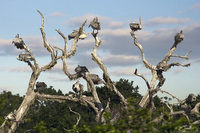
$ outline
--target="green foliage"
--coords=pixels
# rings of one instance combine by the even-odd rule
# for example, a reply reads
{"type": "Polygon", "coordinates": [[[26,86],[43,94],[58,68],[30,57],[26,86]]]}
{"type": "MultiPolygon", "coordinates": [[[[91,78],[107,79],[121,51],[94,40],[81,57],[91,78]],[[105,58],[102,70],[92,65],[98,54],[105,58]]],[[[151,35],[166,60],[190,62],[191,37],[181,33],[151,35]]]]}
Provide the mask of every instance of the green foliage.
{"type": "MultiPolygon", "coordinates": [[[[100,99],[104,107],[105,107],[107,103],[109,98],[110,98],[110,106],[111,110],[115,109],[117,113],[117,109],[119,112],[121,108],[120,100],[119,96],[113,91],[112,91],[108,88],[104,86],[102,87],[97,87],[97,92],[100,99]]],[[[132,97],[139,99],[141,98],[141,96],[138,92],[139,87],[133,87],[133,81],[129,82],[128,80],[124,79],[120,79],[117,83],[116,81],[116,86],[118,89],[122,94],[125,98],[132,97]]]]}
{"type": "MultiPolygon", "coordinates": [[[[110,97],[110,109],[115,111],[111,113],[105,112],[103,113],[106,123],[100,124],[95,123],[95,113],[92,108],[83,106],[78,102],[67,101],[63,103],[48,101],[44,101],[36,100],[34,104],[30,108],[22,123],[18,126],[16,133],[22,133],[28,131],[34,133],[67,133],[65,132],[74,133],[105,133],[127,133],[127,131],[135,133],[145,132],[146,133],[159,132],[157,133],[170,132],[197,132],[199,129],[198,125],[196,126],[190,126],[185,116],[181,115],[171,116],[168,108],[160,100],[156,95],[153,99],[156,109],[150,114],[149,107],[145,108],[138,108],[138,102],[141,98],[141,96],[138,92],[139,87],[133,87],[133,82],[128,82],[130,81],[124,79],[120,79],[115,85],[128,101],[128,106],[127,110],[122,109],[121,106],[119,97],[112,91],[104,86],[102,87],[97,87],[97,91],[100,99],[104,107],[105,107],[110,97]],[[109,122],[110,120],[116,112],[120,112],[121,115],[118,121],[111,125],[109,122]],[[81,114],[81,119],[78,126],[75,125],[77,121],[77,117],[74,113],[70,112],[68,107],[71,107],[72,110],[77,112],[81,114]],[[160,122],[156,123],[152,122],[152,120],[162,115],[160,114],[164,114],[163,118],[160,122]]],[[[5,116],[19,107],[23,99],[23,98],[18,95],[14,95],[10,92],[4,92],[0,94],[0,124],[2,124],[5,116]]],[[[61,90],[56,91],[52,86],[44,91],[45,94],[58,95],[64,95],[62,92],[61,90]]],[[[197,101],[189,104],[193,108],[197,102],[200,102],[200,95],[197,96],[197,101]]],[[[174,105],[175,110],[179,110],[181,105],[174,105]]],[[[189,115],[192,121],[198,120],[193,116],[189,115]]],[[[83,94],[88,96],[92,93],[85,92],[83,94]]],[[[164,97],[167,103],[170,99],[166,97],[164,97]]],[[[69,93],[65,95],[73,94],[73,92],[69,92],[69,93]]],[[[10,124],[9,120],[6,124],[10,124]]]]}
{"type": "Polygon", "coordinates": [[[8,115],[11,111],[12,112],[19,107],[23,99],[23,98],[18,95],[19,94],[15,95],[14,95],[10,92],[3,91],[0,95],[0,126],[3,123],[4,119],[4,117],[8,115]]]}
{"type": "Polygon", "coordinates": [[[39,122],[41,123],[36,124],[36,125],[33,129],[34,132],[41,133],[47,133],[47,129],[46,125],[44,121],[39,122]]]}

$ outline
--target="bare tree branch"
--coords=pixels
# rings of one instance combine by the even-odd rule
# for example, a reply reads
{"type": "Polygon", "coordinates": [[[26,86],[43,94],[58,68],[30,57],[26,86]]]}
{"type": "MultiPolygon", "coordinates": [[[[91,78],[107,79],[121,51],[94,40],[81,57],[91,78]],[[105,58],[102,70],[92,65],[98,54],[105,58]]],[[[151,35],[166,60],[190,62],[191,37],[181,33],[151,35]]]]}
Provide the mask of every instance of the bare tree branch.
{"type": "Polygon", "coordinates": [[[182,111],[175,111],[174,113],[173,108],[174,107],[170,106],[167,102],[164,102],[167,107],[168,107],[170,111],[170,115],[173,115],[171,116],[181,114],[185,116],[187,118],[188,122],[189,124],[190,122],[190,120],[188,116],[185,112],[186,111],[180,110],[182,111]]]}
{"type": "Polygon", "coordinates": [[[198,117],[200,117],[199,109],[200,105],[200,101],[199,104],[198,102],[192,110],[191,109],[191,114],[194,114],[198,117]]]}
{"type": "MultiPolygon", "coordinates": [[[[37,10],[40,15],[41,15],[42,19],[42,23],[41,28],[40,27],[41,33],[43,38],[44,46],[51,54],[51,62],[46,65],[40,68],[39,65],[38,65],[33,53],[30,50],[24,43],[21,37],[20,39],[18,34],[18,37],[17,35],[13,42],[16,43],[17,48],[23,49],[28,53],[30,54],[31,58],[34,62],[34,66],[29,60],[22,60],[25,62],[30,66],[33,72],[32,73],[31,77],[29,81],[27,92],[23,100],[23,101],[18,109],[18,110],[15,111],[16,121],[22,121],[24,117],[27,113],[30,107],[34,102],[36,99],[36,93],[34,92],[34,88],[36,81],[38,78],[41,72],[52,68],[53,67],[54,67],[57,62],[57,51],[55,55],[53,47],[50,46],[46,40],[46,35],[44,31],[43,32],[44,24],[44,18],[43,14],[39,11],[37,10]]],[[[16,122],[13,122],[9,128],[8,133],[11,133],[15,131],[18,125],[16,122]]]]}
{"type": "Polygon", "coordinates": [[[138,47],[141,52],[142,59],[145,66],[147,68],[151,70],[155,69],[155,66],[154,66],[147,61],[145,57],[144,50],[143,52],[143,47],[137,42],[137,38],[134,32],[132,32],[134,31],[130,32],[132,37],[133,37],[134,41],[134,44],[138,47]]]}
{"type": "Polygon", "coordinates": [[[46,39],[46,35],[43,29],[44,29],[44,17],[42,13],[38,10],[37,10],[39,14],[40,14],[42,18],[42,22],[40,30],[42,35],[43,40],[43,44],[46,49],[51,53],[51,59],[52,59],[50,63],[40,68],[42,69],[39,71],[44,71],[48,69],[51,69],[53,66],[54,68],[54,66],[57,62],[56,56],[57,58],[57,53],[55,54],[53,47],[50,45],[48,43],[46,39]]]}
{"type": "MultiPolygon", "coordinates": [[[[168,64],[168,63],[171,57],[177,57],[186,59],[190,59],[188,58],[188,54],[191,52],[188,52],[185,56],[173,55],[174,50],[176,49],[178,44],[182,42],[184,38],[184,35],[181,29],[180,33],[177,33],[174,38],[174,43],[173,45],[167,54],[162,61],[161,61],[155,66],[151,65],[150,63],[146,61],[143,49],[141,45],[137,42],[137,37],[136,37],[134,32],[138,30],[138,27],[137,30],[134,30],[134,28],[131,28],[132,31],[130,33],[134,40],[134,44],[138,47],[141,52],[142,59],[144,64],[147,68],[151,70],[152,74],[152,79],[150,85],[147,84],[148,83],[142,74],[137,74],[137,70],[136,73],[137,75],[144,79],[146,83],[148,88],[148,90],[141,100],[139,104],[140,107],[144,107],[146,106],[149,99],[149,95],[150,93],[151,92],[152,96],[153,95],[158,92],[158,91],[163,85],[165,81],[165,79],[163,76],[163,72],[165,72],[171,68],[173,66],[180,66],[187,67],[191,65],[189,64],[174,63],[168,64]],[[159,80],[159,82],[155,89],[155,87],[156,81],[159,80]],[[150,92],[148,91],[150,90],[150,92]]],[[[133,23],[134,25],[138,26],[138,24],[133,23]]],[[[139,29],[141,29],[140,27],[139,29]]]]}
{"type": "Polygon", "coordinates": [[[140,77],[144,80],[146,84],[148,89],[150,89],[150,86],[146,78],[141,74],[137,72],[137,70],[136,68],[134,74],[140,77]]]}
{"type": "Polygon", "coordinates": [[[81,118],[81,115],[77,112],[73,111],[69,106],[70,113],[71,112],[77,115],[78,115],[77,121],[75,125],[76,126],[78,126],[79,122],[81,118]]]}
{"type": "Polygon", "coordinates": [[[188,54],[193,51],[189,51],[185,56],[175,55],[171,55],[171,57],[176,57],[183,58],[187,60],[189,60],[188,54]]]}
{"type": "Polygon", "coordinates": [[[93,59],[99,66],[102,70],[104,75],[103,74],[104,78],[105,82],[106,80],[106,86],[112,90],[119,96],[121,100],[124,105],[127,105],[127,101],[124,97],[118,90],[115,86],[113,82],[112,82],[108,73],[107,68],[105,65],[97,55],[97,50],[99,46],[100,46],[102,41],[99,40],[97,36],[98,32],[96,33],[92,33],[93,36],[95,40],[95,45],[93,49],[93,52],[91,53],[92,57],[92,61],[93,59]]]}

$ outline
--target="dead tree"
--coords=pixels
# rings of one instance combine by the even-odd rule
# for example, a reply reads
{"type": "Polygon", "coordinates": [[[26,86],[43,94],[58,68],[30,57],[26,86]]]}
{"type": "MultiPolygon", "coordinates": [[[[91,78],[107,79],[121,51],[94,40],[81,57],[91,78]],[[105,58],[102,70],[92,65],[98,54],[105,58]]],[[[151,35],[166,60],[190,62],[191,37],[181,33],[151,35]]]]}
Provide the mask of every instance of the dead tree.
{"type": "MultiPolygon", "coordinates": [[[[157,65],[153,65],[146,60],[145,55],[143,49],[143,47],[137,42],[137,38],[134,31],[141,30],[142,25],[135,28],[132,28],[132,25],[134,24],[130,24],[130,27],[132,31],[130,33],[134,40],[134,44],[138,47],[141,53],[143,63],[147,69],[151,70],[152,76],[151,82],[149,83],[145,77],[142,74],[138,73],[137,68],[135,71],[135,75],[139,76],[140,77],[144,80],[146,84],[148,89],[146,93],[141,100],[139,104],[139,107],[145,107],[149,101],[149,100],[152,101],[151,98],[152,100],[153,95],[157,93],[161,88],[163,85],[165,81],[165,79],[163,76],[163,72],[167,72],[172,66],[181,66],[186,67],[190,66],[190,64],[172,63],[169,64],[168,62],[170,61],[171,57],[177,57],[189,60],[188,55],[191,51],[186,54],[185,56],[175,55],[173,53],[177,47],[177,45],[183,41],[184,37],[182,30],[181,29],[180,33],[177,33],[174,38],[174,43],[173,45],[167,54],[162,61],[160,61],[157,65]],[[156,86],[156,81],[158,81],[158,83],[156,86]]],[[[141,21],[140,19],[140,23],[134,25],[141,25],[141,21]]],[[[152,105],[153,107],[153,103],[151,103],[152,105]]]]}
{"type": "MultiPolygon", "coordinates": [[[[102,121],[101,120],[103,109],[103,107],[101,102],[97,94],[94,84],[92,80],[89,76],[85,68],[84,71],[81,71],[81,67],[75,69],[76,73],[75,74],[71,74],[68,69],[66,59],[72,57],[70,56],[75,55],[77,48],[77,43],[80,38],[81,33],[83,33],[83,26],[85,25],[86,21],[82,24],[82,25],[77,33],[75,38],[74,38],[72,47],[71,51],[68,52],[67,49],[68,44],[67,43],[67,38],[60,30],[56,30],[61,36],[64,40],[65,44],[64,49],[63,49],[56,47],[54,48],[61,50],[62,52],[61,58],[63,62],[63,72],[67,75],[70,80],[77,80],[79,78],[83,78],[89,85],[92,93],[92,97],[87,97],[83,96],[78,98],[79,102],[84,104],[85,106],[89,106],[88,105],[93,108],[96,113],[96,121],[98,122],[102,121]]],[[[76,98],[75,98],[73,99],[78,99],[76,98]]]]}
{"type": "Polygon", "coordinates": [[[32,73],[29,82],[27,91],[23,101],[18,109],[13,111],[14,116],[15,116],[14,120],[11,120],[11,125],[7,128],[6,127],[6,119],[5,121],[1,126],[2,129],[7,133],[13,133],[16,129],[19,123],[22,122],[24,117],[27,113],[30,107],[34,102],[37,98],[37,95],[40,93],[34,92],[34,87],[39,76],[41,72],[48,70],[49,70],[55,66],[57,62],[58,58],[57,57],[57,53],[51,45],[49,45],[46,39],[46,35],[43,29],[44,29],[44,18],[43,14],[39,11],[38,12],[42,18],[42,24],[40,29],[42,36],[43,40],[43,44],[44,46],[50,54],[51,56],[51,61],[47,64],[41,67],[38,64],[34,55],[28,47],[24,42],[22,38],[19,37],[19,35],[16,36],[13,41],[14,44],[18,49],[25,50],[26,54],[20,54],[17,59],[24,62],[28,64],[32,70],[32,73]],[[8,130],[6,132],[5,129],[6,129],[8,130]]]}
{"type": "MultiPolygon", "coordinates": [[[[96,18],[92,21],[96,20],[94,25],[92,22],[91,22],[93,25],[90,26],[94,29],[93,30],[92,34],[95,40],[95,45],[92,53],[92,58],[99,66],[102,70],[104,74],[104,78],[105,82],[99,78],[99,76],[98,75],[89,73],[88,69],[86,67],[82,66],[78,66],[75,70],[76,73],[75,74],[71,74],[68,69],[66,59],[75,54],[77,46],[77,43],[80,38],[81,33],[83,33],[83,26],[85,25],[86,21],[83,24],[80,28],[78,33],[76,37],[74,38],[72,47],[71,51],[67,52],[67,37],[59,30],[56,31],[61,35],[61,36],[64,40],[65,44],[64,49],[63,49],[56,47],[55,48],[63,52],[62,53],[61,58],[63,62],[63,72],[67,75],[70,80],[76,80],[79,78],[83,78],[87,82],[87,86],[88,90],[92,93],[92,96],[88,97],[89,96],[83,96],[79,98],[79,102],[85,105],[85,106],[89,106],[88,105],[93,108],[93,109],[96,113],[96,118],[94,119],[98,122],[104,122],[103,114],[109,107],[109,105],[105,111],[105,109],[102,104],[100,100],[97,92],[95,86],[95,84],[99,84],[102,83],[104,84],[113,91],[119,96],[123,105],[126,106],[127,102],[127,101],[124,97],[118,90],[115,86],[115,85],[111,80],[106,67],[99,57],[97,56],[96,51],[97,53],[97,48],[100,46],[101,42],[98,38],[97,36],[98,32],[94,33],[94,30],[100,30],[100,23],[99,23],[97,18],[96,18]]],[[[107,104],[108,106],[110,102],[109,99],[107,104]]]]}

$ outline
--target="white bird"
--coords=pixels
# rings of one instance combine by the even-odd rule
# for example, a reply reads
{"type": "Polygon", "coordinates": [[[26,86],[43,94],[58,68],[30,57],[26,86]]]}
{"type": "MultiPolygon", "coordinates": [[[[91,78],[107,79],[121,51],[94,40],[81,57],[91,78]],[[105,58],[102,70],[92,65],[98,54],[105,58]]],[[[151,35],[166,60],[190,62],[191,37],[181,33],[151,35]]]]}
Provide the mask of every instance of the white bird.
{"type": "Polygon", "coordinates": [[[80,79],[78,79],[78,81],[74,84],[73,84],[72,88],[74,92],[80,95],[82,95],[84,88],[84,86],[78,82],[80,82],[80,79]]]}

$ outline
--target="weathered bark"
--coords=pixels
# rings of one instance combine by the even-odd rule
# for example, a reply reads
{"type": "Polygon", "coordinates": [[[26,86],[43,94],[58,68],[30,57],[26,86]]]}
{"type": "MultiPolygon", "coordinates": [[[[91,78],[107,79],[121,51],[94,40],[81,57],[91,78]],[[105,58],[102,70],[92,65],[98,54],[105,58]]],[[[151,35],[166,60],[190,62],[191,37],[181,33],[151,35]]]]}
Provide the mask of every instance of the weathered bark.
{"type": "Polygon", "coordinates": [[[105,65],[97,55],[97,50],[99,46],[100,46],[102,41],[99,40],[97,36],[98,32],[96,33],[92,33],[93,36],[95,40],[95,45],[93,49],[93,52],[91,53],[92,57],[92,61],[93,59],[99,66],[102,70],[104,74],[105,78],[104,80],[106,80],[106,86],[116,93],[120,98],[121,102],[126,106],[127,105],[127,101],[125,97],[124,99],[124,97],[118,90],[115,85],[112,81],[108,73],[107,68],[105,65]]]}
{"type": "Polygon", "coordinates": [[[184,36],[182,33],[182,31],[180,32],[181,34],[176,34],[175,37],[175,41],[172,47],[162,61],[160,62],[155,66],[149,63],[145,58],[144,52],[142,46],[137,42],[137,38],[134,32],[135,31],[131,31],[130,33],[134,40],[134,44],[138,47],[141,52],[142,59],[144,64],[146,68],[150,69],[152,74],[152,78],[150,84],[148,82],[144,77],[144,76],[135,72],[135,76],[136,75],[142,78],[143,78],[146,83],[148,90],[141,100],[139,104],[139,107],[145,107],[149,101],[150,100],[152,99],[153,95],[157,93],[163,85],[165,81],[165,79],[162,74],[162,73],[167,71],[168,70],[173,66],[180,66],[187,67],[191,65],[189,64],[174,63],[168,64],[169,60],[170,62],[171,57],[176,57],[183,58],[188,60],[188,54],[192,51],[188,52],[185,56],[175,55],[173,55],[174,50],[176,49],[178,44],[183,40],[184,36]],[[159,82],[156,86],[156,82],[158,80],[159,82]],[[151,95],[151,96],[148,95],[152,94],[151,95]],[[180,35],[180,37],[178,36],[180,35]]]}
{"type": "Polygon", "coordinates": [[[84,103],[87,103],[86,106],[89,105],[93,108],[96,113],[96,118],[94,119],[98,122],[102,122],[102,114],[104,110],[104,109],[96,91],[94,84],[90,77],[85,73],[77,74],[79,73],[71,74],[68,70],[66,59],[69,58],[70,58],[71,55],[75,55],[77,48],[77,43],[81,34],[83,30],[83,26],[85,25],[86,21],[85,21],[79,29],[79,31],[76,37],[74,38],[72,48],[70,52],[67,52],[67,38],[60,30],[56,30],[62,37],[64,40],[65,44],[64,49],[63,49],[56,47],[54,48],[61,50],[62,52],[62,56],[60,56],[63,62],[63,72],[67,75],[70,80],[76,80],[81,77],[85,79],[85,80],[88,84],[91,90],[92,96],[93,101],[85,100],[81,95],[80,99],[80,102],[84,101],[84,103]]]}
{"type": "Polygon", "coordinates": [[[51,56],[51,60],[48,64],[41,67],[39,67],[39,66],[34,56],[34,55],[27,46],[23,42],[23,48],[26,52],[30,54],[34,63],[33,65],[30,61],[23,61],[28,64],[32,70],[32,74],[30,79],[29,82],[28,88],[25,96],[23,101],[18,109],[19,110],[14,111],[14,113],[15,119],[11,121],[11,126],[7,128],[5,123],[6,121],[1,125],[1,129],[2,127],[6,133],[11,133],[15,132],[16,129],[20,122],[22,122],[24,117],[27,113],[31,105],[33,104],[37,97],[36,98],[36,93],[34,92],[34,88],[36,81],[38,78],[41,72],[52,68],[53,67],[54,67],[57,62],[57,55],[55,55],[54,49],[47,43],[46,38],[45,32],[43,31],[44,25],[44,18],[43,14],[39,11],[38,11],[42,18],[42,23],[41,28],[40,28],[43,40],[44,47],[46,48],[49,53],[50,51],[51,56]]]}

